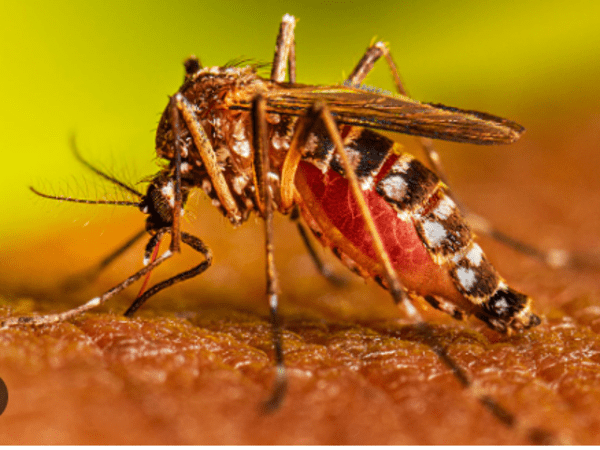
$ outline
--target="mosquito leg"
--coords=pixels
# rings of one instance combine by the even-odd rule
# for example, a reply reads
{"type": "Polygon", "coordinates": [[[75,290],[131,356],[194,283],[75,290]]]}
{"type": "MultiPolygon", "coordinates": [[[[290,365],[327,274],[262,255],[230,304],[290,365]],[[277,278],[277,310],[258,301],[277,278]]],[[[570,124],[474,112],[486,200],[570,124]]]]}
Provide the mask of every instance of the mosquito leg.
{"type": "MultiPolygon", "coordinates": [[[[389,286],[394,300],[397,304],[404,301],[404,304],[409,304],[405,294],[390,261],[365,201],[355,173],[344,148],[337,126],[326,105],[322,104],[316,104],[313,109],[314,113],[318,114],[323,120],[340,158],[345,174],[349,181],[355,198],[360,208],[365,221],[365,227],[373,239],[374,247],[382,265],[385,269],[386,280],[389,286]]],[[[527,428],[521,423],[516,422],[514,415],[505,409],[482,390],[473,385],[464,371],[448,353],[431,325],[418,318],[418,328],[424,335],[424,339],[427,344],[437,355],[440,360],[452,371],[456,378],[494,416],[501,422],[531,436],[535,436],[546,442],[550,440],[550,435],[542,430],[532,430],[527,428]]]]}
{"type": "Polygon", "coordinates": [[[526,427],[525,424],[518,422],[514,414],[507,410],[498,403],[482,389],[478,388],[469,378],[463,369],[457,364],[440,343],[438,338],[433,329],[429,324],[423,322],[418,325],[419,330],[424,333],[424,339],[427,344],[444,364],[451,369],[455,377],[465,390],[471,392],[484,407],[501,423],[510,428],[515,428],[534,444],[539,445],[543,444],[546,445],[554,443],[555,439],[553,435],[543,429],[526,427]]]}
{"type": "Polygon", "coordinates": [[[312,244],[307,232],[305,228],[299,219],[299,212],[297,208],[294,208],[290,216],[291,220],[296,224],[298,231],[313,262],[318,272],[329,282],[335,286],[341,287],[347,285],[347,280],[331,271],[329,267],[323,263],[317,252],[312,244]]]}
{"type": "Polygon", "coordinates": [[[433,307],[447,314],[457,320],[463,320],[469,314],[457,306],[441,297],[435,296],[425,296],[424,299],[433,307]]]}
{"type": "Polygon", "coordinates": [[[174,197],[173,216],[170,248],[172,252],[180,252],[180,222],[182,207],[181,178],[181,169],[182,153],[184,150],[184,144],[180,138],[183,134],[180,113],[178,109],[178,94],[171,99],[169,107],[169,117],[175,140],[175,156],[173,161],[174,169],[174,197]]]}
{"type": "Polygon", "coordinates": [[[156,247],[160,242],[164,233],[157,233],[152,235],[150,239],[147,243],[145,248],[144,255],[143,263],[145,266],[149,264],[152,258],[152,254],[154,253],[156,247]]]}
{"type": "MultiPolygon", "coordinates": [[[[122,282],[109,290],[102,295],[94,298],[82,305],[62,313],[50,314],[42,316],[26,317],[14,317],[6,319],[0,323],[0,329],[22,324],[32,325],[36,326],[49,324],[66,321],[101,305],[114,296],[157,267],[173,255],[172,251],[168,250],[153,262],[132,275],[122,282]]],[[[158,233],[163,234],[171,229],[166,228],[159,231],[158,233]]]]}
{"type": "MultiPolygon", "coordinates": [[[[349,181],[353,194],[354,198],[357,202],[362,216],[365,223],[365,228],[373,240],[373,246],[377,256],[385,271],[385,277],[391,294],[396,304],[406,305],[410,303],[404,290],[391,263],[389,256],[383,245],[381,238],[371,215],[365,200],[355,172],[351,164],[345,148],[336,123],[325,104],[318,101],[308,113],[313,114],[321,118],[340,158],[345,175],[349,181]]],[[[417,314],[415,309],[406,311],[413,316],[417,314]]]]}
{"type": "Polygon", "coordinates": [[[276,82],[284,82],[286,73],[286,65],[289,70],[289,81],[293,83],[296,77],[295,71],[296,67],[295,54],[295,43],[294,30],[296,23],[296,19],[289,14],[285,14],[282,19],[277,39],[270,80],[276,82]]]}
{"type": "Polygon", "coordinates": [[[526,255],[539,261],[543,264],[552,268],[588,269],[597,270],[600,266],[600,253],[592,253],[572,252],[562,249],[553,248],[547,249],[541,249],[514,238],[500,231],[496,228],[486,219],[478,214],[461,207],[467,222],[473,231],[477,234],[488,236],[495,240],[520,253],[526,255]]]}
{"type": "MultiPolygon", "coordinates": [[[[384,42],[377,42],[368,48],[363,56],[346,81],[349,85],[359,86],[373,68],[375,63],[383,56],[386,60],[393,78],[398,93],[405,96],[409,96],[402,82],[396,65],[387,46],[384,42]]],[[[444,184],[448,185],[445,171],[442,165],[440,157],[431,140],[423,137],[418,137],[419,141],[426,157],[440,179],[444,184]]]]}
{"type": "MultiPolygon", "coordinates": [[[[282,167],[280,182],[280,207],[285,210],[292,210],[290,217],[296,224],[301,237],[318,271],[330,282],[335,285],[340,286],[346,284],[345,279],[334,274],[325,266],[318,256],[309,239],[306,231],[299,219],[299,213],[297,207],[294,207],[295,179],[295,175],[302,156],[301,150],[305,145],[316,124],[318,117],[314,115],[302,117],[297,121],[291,143],[282,167]]],[[[261,204],[260,199],[257,203],[261,204]]]]}
{"type": "Polygon", "coordinates": [[[531,442],[536,445],[549,445],[556,444],[556,437],[546,430],[540,428],[527,426],[525,423],[519,421],[514,414],[503,407],[484,390],[473,383],[463,369],[458,365],[441,344],[431,325],[424,322],[418,324],[418,328],[424,333],[424,339],[428,346],[435,352],[438,357],[453,373],[455,377],[465,390],[471,393],[496,419],[507,427],[512,428],[531,442]]]}
{"type": "Polygon", "coordinates": [[[259,95],[254,99],[252,107],[253,127],[253,140],[255,155],[254,165],[257,184],[257,194],[264,209],[263,213],[265,227],[266,271],[266,292],[269,304],[276,362],[276,377],[270,397],[262,405],[264,413],[271,413],[280,407],[287,390],[287,378],[284,360],[283,346],[281,332],[281,322],[278,310],[279,296],[279,282],[274,260],[273,219],[273,206],[271,186],[269,182],[270,166],[268,146],[266,112],[266,101],[263,96],[259,95]]]}
{"type": "MultiPolygon", "coordinates": [[[[531,257],[552,268],[600,268],[600,254],[587,254],[573,253],[560,249],[540,249],[518,240],[498,230],[483,217],[471,211],[457,198],[456,194],[452,192],[452,197],[458,205],[468,223],[475,233],[488,236],[514,250],[531,257]]],[[[387,45],[383,42],[377,42],[369,47],[346,81],[350,85],[357,86],[361,84],[379,59],[383,56],[386,60],[393,78],[397,90],[401,95],[410,96],[403,84],[398,70],[387,45]]],[[[428,162],[438,177],[446,186],[450,186],[447,175],[437,151],[431,139],[418,137],[421,146],[428,162]]]]}
{"type": "Polygon", "coordinates": [[[293,34],[288,58],[288,81],[291,83],[296,83],[296,65],[295,44],[295,40],[293,34]]]}
{"type": "MultiPolygon", "coordinates": [[[[172,99],[173,108],[171,111],[175,123],[179,123],[179,115],[180,113],[190,133],[211,181],[216,194],[221,204],[227,213],[227,217],[233,223],[238,225],[241,221],[241,214],[220,166],[217,160],[217,156],[208,137],[199,120],[196,114],[193,106],[181,93],[177,93],[172,99]]],[[[180,175],[181,171],[180,163],[176,164],[176,174],[178,165],[180,175]]],[[[181,157],[183,148],[178,152],[181,157]]],[[[177,136],[181,136],[181,133],[176,132],[177,136]]]]}
{"type": "MultiPolygon", "coordinates": [[[[162,290],[175,284],[192,278],[200,274],[209,268],[212,262],[212,253],[208,247],[198,238],[194,236],[182,231],[181,236],[182,242],[203,255],[205,257],[205,261],[184,272],[178,274],[154,285],[134,301],[124,314],[127,317],[132,317],[135,312],[151,297],[162,290]]],[[[148,248],[154,247],[149,243],[148,248]]]]}
{"type": "Polygon", "coordinates": [[[104,258],[95,266],[81,273],[71,276],[63,283],[63,287],[65,290],[72,291],[81,288],[82,286],[91,282],[97,278],[103,270],[130,248],[146,234],[146,230],[140,230],[126,242],[104,258]]]}

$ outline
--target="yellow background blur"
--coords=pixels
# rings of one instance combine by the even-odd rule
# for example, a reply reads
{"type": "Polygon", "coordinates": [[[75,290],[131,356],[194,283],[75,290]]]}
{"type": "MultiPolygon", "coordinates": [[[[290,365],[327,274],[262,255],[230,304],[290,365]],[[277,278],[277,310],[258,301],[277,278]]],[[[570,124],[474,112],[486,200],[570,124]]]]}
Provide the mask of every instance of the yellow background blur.
{"type": "MultiPolygon", "coordinates": [[[[576,118],[579,109],[598,114],[600,94],[600,3],[591,1],[419,1],[334,1],[293,3],[285,0],[260,2],[212,1],[35,1],[9,2],[4,0],[0,18],[0,124],[2,161],[0,176],[0,244],[44,231],[78,215],[70,208],[36,198],[26,187],[31,184],[52,193],[96,197],[105,194],[68,151],[68,136],[74,132],[84,156],[132,182],[155,172],[153,132],[169,95],[176,91],[183,77],[182,60],[190,54],[197,54],[205,65],[220,65],[241,55],[268,62],[272,56],[278,23],[285,12],[300,18],[297,28],[298,81],[306,83],[339,83],[348,74],[374,36],[389,42],[408,88],[416,99],[487,111],[527,124],[550,115],[576,118]]],[[[382,63],[366,83],[392,90],[389,74],[382,63]]]]}

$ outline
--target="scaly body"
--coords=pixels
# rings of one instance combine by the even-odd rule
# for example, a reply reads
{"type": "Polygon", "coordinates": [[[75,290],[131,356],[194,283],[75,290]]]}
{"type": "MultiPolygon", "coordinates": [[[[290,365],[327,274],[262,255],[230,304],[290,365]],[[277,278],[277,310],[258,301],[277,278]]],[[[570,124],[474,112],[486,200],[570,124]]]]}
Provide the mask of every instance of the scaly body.
{"type": "MultiPolygon", "coordinates": [[[[539,324],[539,319],[531,311],[531,299],[507,286],[476,243],[458,208],[436,175],[389,139],[368,128],[342,125],[340,132],[372,215],[400,281],[409,294],[422,296],[434,306],[458,318],[473,314],[498,331],[520,330],[539,324]]],[[[184,191],[201,186],[212,201],[234,225],[239,225],[254,211],[259,211],[253,173],[252,119],[250,111],[239,108],[259,93],[276,96],[279,90],[290,88],[258,77],[252,67],[212,67],[199,70],[190,76],[178,92],[191,104],[215,151],[218,167],[226,184],[217,190],[190,133],[185,128],[182,140],[182,186],[184,191]]],[[[365,277],[372,277],[386,287],[385,276],[350,189],[334,147],[322,126],[317,126],[304,146],[295,179],[295,204],[301,207],[302,216],[318,239],[355,272],[365,277]]],[[[273,194],[274,207],[282,213],[289,213],[290,206],[281,204],[279,192],[283,168],[298,118],[294,116],[272,112],[267,115],[269,144],[270,173],[268,178],[273,194]]],[[[157,151],[159,156],[174,161],[175,146],[167,108],[161,119],[157,134],[157,151]]]]}

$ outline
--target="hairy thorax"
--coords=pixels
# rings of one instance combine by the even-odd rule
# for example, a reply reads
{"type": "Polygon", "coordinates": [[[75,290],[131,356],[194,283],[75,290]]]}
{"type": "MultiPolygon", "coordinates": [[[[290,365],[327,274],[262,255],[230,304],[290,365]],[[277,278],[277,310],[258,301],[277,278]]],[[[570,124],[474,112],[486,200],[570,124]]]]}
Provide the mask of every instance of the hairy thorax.
{"type": "MultiPolygon", "coordinates": [[[[254,149],[251,111],[233,105],[249,104],[258,93],[266,92],[275,84],[258,76],[252,67],[212,67],[202,69],[188,78],[178,92],[182,94],[194,107],[195,116],[206,133],[216,155],[219,168],[239,209],[239,215],[233,216],[224,208],[216,194],[211,179],[206,170],[205,164],[187,126],[182,126],[182,178],[183,188],[201,187],[212,200],[213,205],[220,209],[234,225],[238,225],[247,219],[251,211],[257,211],[253,169],[254,149]]],[[[271,166],[270,183],[275,195],[274,202],[278,203],[276,194],[281,166],[291,138],[290,133],[295,118],[273,114],[268,115],[271,166]]],[[[175,152],[174,134],[168,105],[161,117],[156,136],[156,145],[157,155],[173,163],[175,152]]]]}

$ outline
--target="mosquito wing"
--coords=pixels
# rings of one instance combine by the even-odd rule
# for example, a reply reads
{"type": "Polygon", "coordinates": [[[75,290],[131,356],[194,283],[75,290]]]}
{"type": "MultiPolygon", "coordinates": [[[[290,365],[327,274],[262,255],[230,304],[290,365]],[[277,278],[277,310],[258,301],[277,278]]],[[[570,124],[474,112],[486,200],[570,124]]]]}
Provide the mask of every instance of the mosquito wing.
{"type": "Polygon", "coordinates": [[[294,115],[302,115],[318,101],[325,103],[328,107],[338,124],[345,124],[451,141],[479,144],[489,144],[510,143],[516,141],[525,129],[515,122],[485,113],[454,108],[436,104],[421,103],[404,96],[383,95],[345,86],[308,86],[292,84],[278,84],[276,88],[266,92],[267,112],[294,115]]]}

